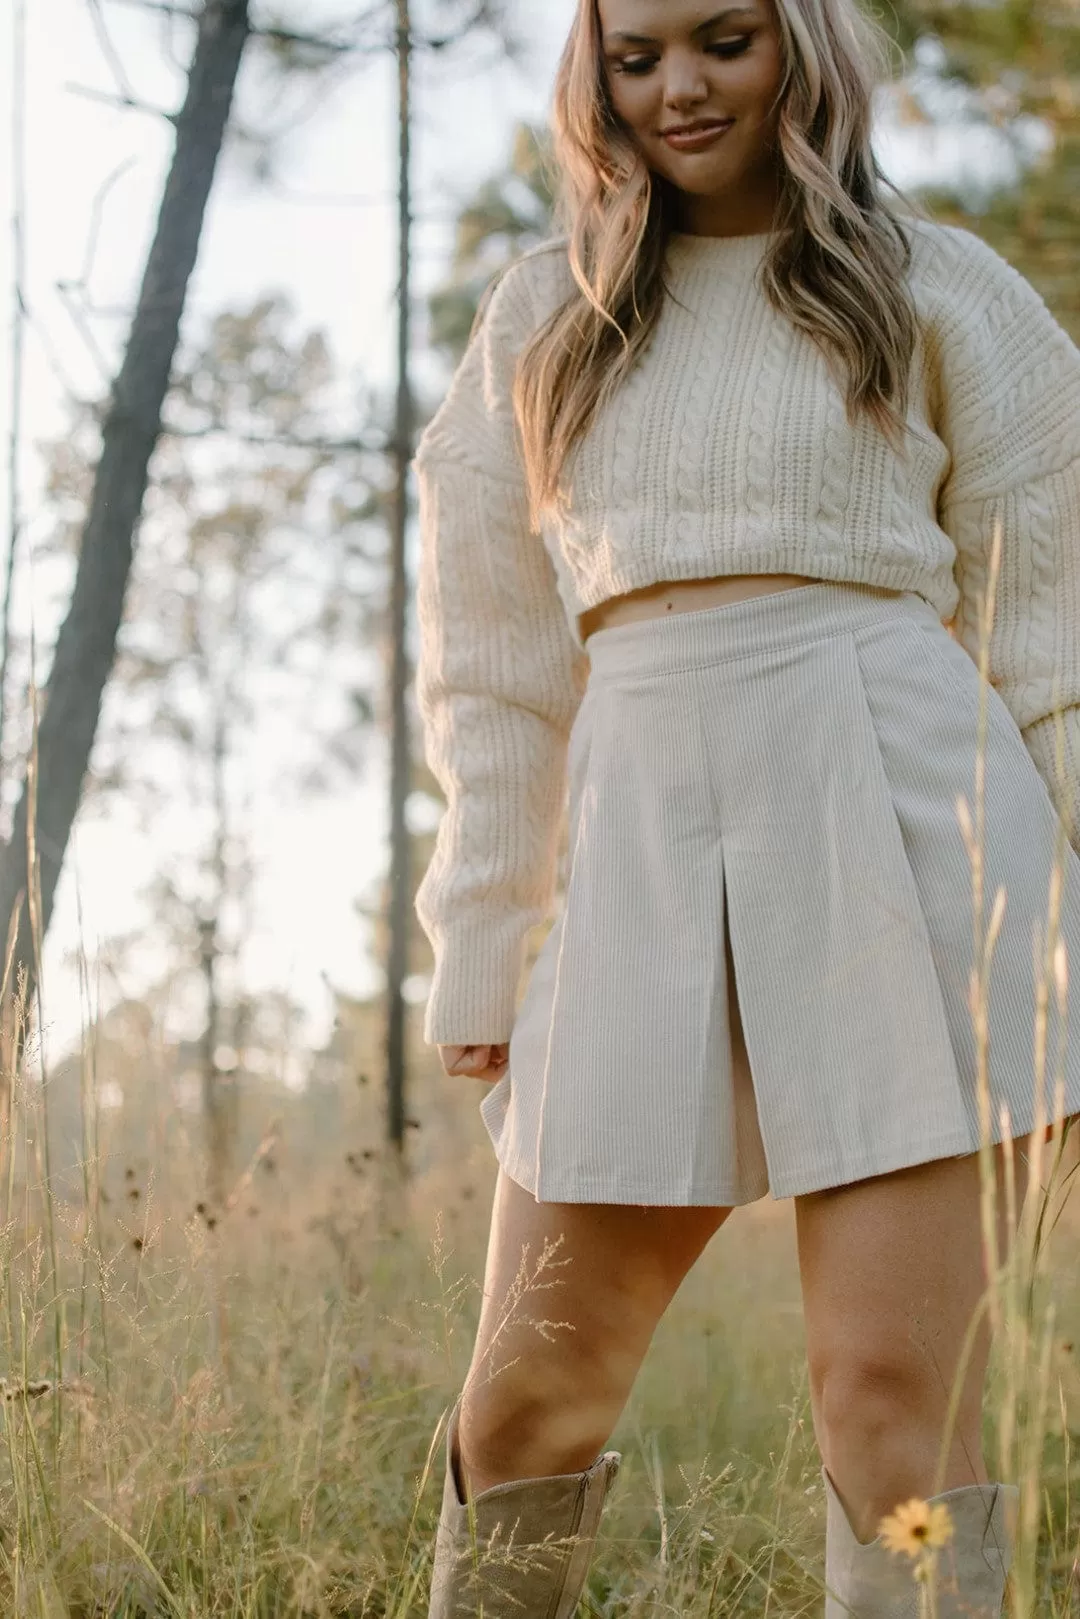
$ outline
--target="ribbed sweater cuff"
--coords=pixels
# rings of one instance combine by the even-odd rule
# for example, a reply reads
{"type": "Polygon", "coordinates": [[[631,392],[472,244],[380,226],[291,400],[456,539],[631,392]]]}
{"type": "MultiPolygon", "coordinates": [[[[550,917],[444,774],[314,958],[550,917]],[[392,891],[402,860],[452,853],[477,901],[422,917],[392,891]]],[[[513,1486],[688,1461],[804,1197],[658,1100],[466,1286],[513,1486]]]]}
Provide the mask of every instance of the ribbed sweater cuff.
{"type": "Polygon", "coordinates": [[[1051,715],[1024,728],[1023,736],[1029,751],[1046,784],[1061,817],[1072,846],[1080,853],[1080,707],[1074,706],[1064,710],[1059,716],[1063,733],[1063,756],[1060,772],[1057,761],[1057,733],[1059,715],[1051,715]]]}
{"type": "Polygon", "coordinates": [[[458,924],[442,933],[435,948],[436,964],[425,1012],[424,1039],[430,1045],[502,1044],[509,1041],[516,1014],[517,992],[524,960],[525,940],[520,923],[509,921],[502,926],[488,918],[458,924]]]}

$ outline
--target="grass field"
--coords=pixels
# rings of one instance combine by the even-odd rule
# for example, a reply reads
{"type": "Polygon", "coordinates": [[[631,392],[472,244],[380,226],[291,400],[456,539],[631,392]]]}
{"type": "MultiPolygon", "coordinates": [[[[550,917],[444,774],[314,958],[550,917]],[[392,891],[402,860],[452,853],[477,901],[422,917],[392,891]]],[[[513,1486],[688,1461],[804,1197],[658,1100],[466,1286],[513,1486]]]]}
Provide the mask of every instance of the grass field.
{"type": "MultiPolygon", "coordinates": [[[[17,1616],[216,1619],[424,1614],[442,1457],[428,1448],[466,1370],[477,1313],[494,1160],[476,1113],[477,1087],[434,1074],[429,1060],[418,1078],[417,1109],[423,1119],[407,1187],[388,1171],[375,1144],[379,1102],[365,1092],[334,1122],[334,1150],[313,1143],[303,1097],[275,1123],[267,1099],[227,1209],[215,1215],[196,1206],[197,1144],[163,1098],[135,1142],[119,1116],[95,1119],[88,1086],[85,1165],[53,1174],[54,1196],[44,1196],[42,1089],[16,1086],[4,1149],[4,1443],[0,1450],[0,1612],[17,1616]]],[[[589,1588],[594,1613],[781,1616],[822,1613],[823,1500],[807,1402],[791,1205],[766,1202],[734,1215],[692,1273],[662,1324],[613,1443],[624,1455],[589,1588]]],[[[1075,1439],[1080,1423],[1078,1221],[1070,1204],[1039,1264],[1032,1300],[1014,1305],[1000,1342],[987,1416],[989,1452],[1028,1477],[1039,1545],[1024,1599],[1054,1619],[1078,1613],[1075,1439]]]]}

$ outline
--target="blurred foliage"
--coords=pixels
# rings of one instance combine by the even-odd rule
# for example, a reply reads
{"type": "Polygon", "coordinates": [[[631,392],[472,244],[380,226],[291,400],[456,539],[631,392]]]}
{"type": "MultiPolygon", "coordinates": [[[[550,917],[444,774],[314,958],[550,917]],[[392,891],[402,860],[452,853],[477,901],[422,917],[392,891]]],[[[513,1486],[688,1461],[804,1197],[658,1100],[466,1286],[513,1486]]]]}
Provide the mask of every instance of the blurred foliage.
{"type": "Polygon", "coordinates": [[[945,53],[945,74],[976,92],[990,126],[1006,130],[1021,120],[1039,119],[1053,136],[1049,153],[1025,171],[1017,184],[1000,189],[983,212],[971,215],[948,193],[930,188],[922,195],[937,217],[977,231],[1040,291],[1064,326],[1080,342],[1080,290],[1076,270],[1080,238],[1080,7],[1072,0],[1006,0],[1002,3],[948,5],[929,0],[898,0],[896,34],[906,43],[929,35],[940,41],[945,53]]]}
{"type": "Polygon", "coordinates": [[[431,344],[453,362],[463,353],[482,293],[494,274],[512,258],[550,236],[554,199],[554,176],[551,169],[550,140],[545,131],[520,123],[514,133],[508,170],[485,181],[459,215],[450,273],[445,284],[433,293],[429,306],[431,344]]]}

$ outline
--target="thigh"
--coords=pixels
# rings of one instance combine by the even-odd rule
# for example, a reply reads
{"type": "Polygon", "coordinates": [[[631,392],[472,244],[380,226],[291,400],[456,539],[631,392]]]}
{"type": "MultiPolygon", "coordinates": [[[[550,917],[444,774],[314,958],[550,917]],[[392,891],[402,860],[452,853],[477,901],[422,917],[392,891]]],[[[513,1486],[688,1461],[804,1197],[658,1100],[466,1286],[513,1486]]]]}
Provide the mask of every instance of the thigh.
{"type": "MultiPolygon", "coordinates": [[[[981,1218],[979,1158],[975,1155],[940,1160],[796,1199],[796,1219],[812,1397],[820,1396],[822,1383],[839,1366],[849,1382],[895,1379],[925,1389],[927,1402],[945,1412],[962,1359],[965,1338],[988,1285],[981,1218]]],[[[991,1340],[984,1312],[964,1374],[959,1421],[977,1424],[991,1340]]],[[[1003,1153],[995,1148],[998,1252],[1003,1256],[1008,1238],[1003,1153]]],[[[1026,1140],[1013,1144],[1018,1206],[1026,1188],[1026,1140]]]]}
{"type": "Polygon", "coordinates": [[[469,1381],[474,1386],[497,1380],[514,1386],[524,1382],[541,1399],[548,1384],[554,1393],[573,1372],[588,1372],[606,1382],[628,1389],[661,1316],[684,1277],[731,1210],[711,1207],[681,1207],[539,1202],[500,1169],[495,1193],[485,1272],[483,1302],[469,1381]]]}

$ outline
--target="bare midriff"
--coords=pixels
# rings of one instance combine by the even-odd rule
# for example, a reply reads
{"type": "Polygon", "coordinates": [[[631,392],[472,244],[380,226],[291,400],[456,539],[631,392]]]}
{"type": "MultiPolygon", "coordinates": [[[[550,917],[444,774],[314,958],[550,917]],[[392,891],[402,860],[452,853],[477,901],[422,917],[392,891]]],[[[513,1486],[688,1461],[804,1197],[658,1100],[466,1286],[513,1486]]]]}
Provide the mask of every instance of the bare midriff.
{"type": "Polygon", "coordinates": [[[681,581],[661,581],[628,594],[611,597],[578,616],[582,642],[598,629],[677,612],[691,611],[801,586],[822,583],[819,579],[793,575],[778,574],[774,575],[733,575],[681,581]]]}
{"type": "MultiPolygon", "coordinates": [[[[598,629],[672,613],[696,610],[803,586],[823,584],[820,578],[785,574],[759,575],[729,575],[681,581],[661,581],[630,593],[609,598],[580,615],[578,620],[582,642],[598,629]]],[[[863,585],[859,588],[893,598],[903,592],[891,588],[863,585]]]]}

